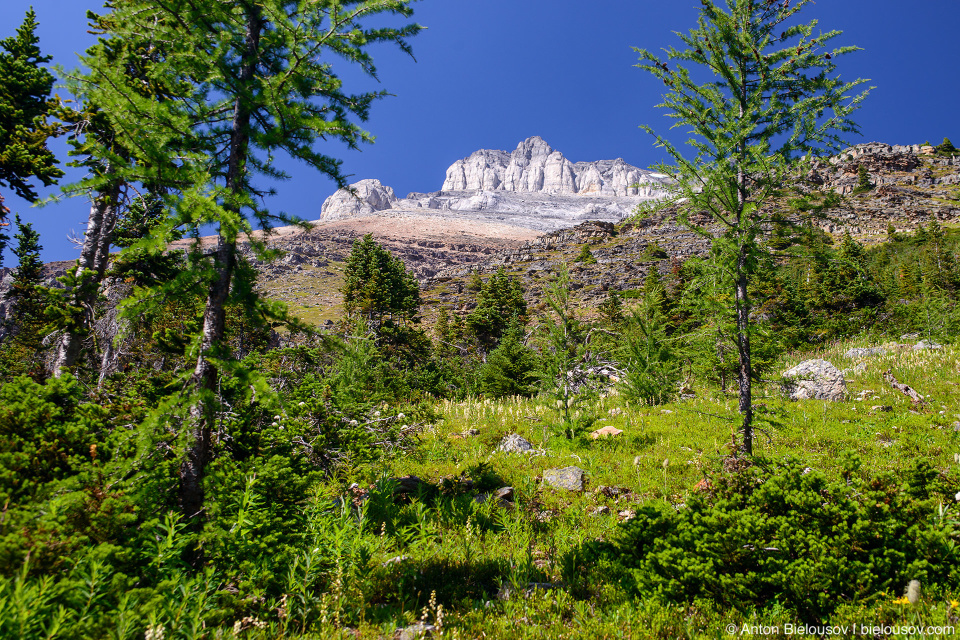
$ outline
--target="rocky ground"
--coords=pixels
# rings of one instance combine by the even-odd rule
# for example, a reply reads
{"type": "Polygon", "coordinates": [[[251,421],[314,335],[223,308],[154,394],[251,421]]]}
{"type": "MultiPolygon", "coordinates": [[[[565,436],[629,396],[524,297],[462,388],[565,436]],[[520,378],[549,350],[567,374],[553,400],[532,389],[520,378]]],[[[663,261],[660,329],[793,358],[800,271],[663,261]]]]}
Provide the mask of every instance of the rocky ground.
{"type": "MultiPolygon", "coordinates": [[[[501,267],[522,280],[532,304],[540,303],[544,287],[562,260],[572,265],[573,285],[581,305],[594,307],[611,289],[626,293],[639,287],[652,267],[665,273],[677,262],[706,251],[706,240],[674,222],[669,211],[633,223],[615,225],[613,220],[587,222],[543,207],[544,202],[583,197],[537,193],[511,193],[507,199],[514,210],[398,209],[356,213],[341,219],[317,221],[309,232],[296,227],[279,228],[269,242],[285,253],[278,261],[259,265],[262,290],[270,297],[288,302],[296,314],[313,323],[339,318],[342,269],[354,241],[368,232],[404,261],[422,283],[425,301],[466,312],[474,296],[464,294],[465,280],[474,269],[485,275],[501,267]],[[597,264],[572,263],[583,244],[589,244],[597,264]]],[[[818,223],[827,232],[836,235],[848,231],[865,244],[884,241],[889,225],[907,233],[935,217],[944,225],[960,224],[960,156],[934,156],[932,148],[874,143],[853,147],[835,157],[816,160],[805,180],[807,189],[841,194],[840,202],[818,223]],[[855,191],[860,165],[867,169],[873,188],[860,194],[855,191]]],[[[47,282],[53,285],[72,263],[68,261],[47,264],[47,282]]],[[[791,213],[785,198],[772,203],[769,208],[791,213]]],[[[3,269],[0,291],[7,289],[11,280],[10,269],[3,269]]],[[[428,321],[435,309],[426,312],[428,321]]]]}

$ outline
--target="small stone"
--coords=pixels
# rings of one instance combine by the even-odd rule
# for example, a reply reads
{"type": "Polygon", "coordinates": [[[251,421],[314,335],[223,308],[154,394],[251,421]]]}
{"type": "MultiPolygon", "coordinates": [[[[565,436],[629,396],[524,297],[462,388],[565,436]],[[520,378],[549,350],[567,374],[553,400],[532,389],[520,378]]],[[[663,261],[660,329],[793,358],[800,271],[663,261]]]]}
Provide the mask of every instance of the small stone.
{"type": "Polygon", "coordinates": [[[925,350],[940,350],[944,347],[942,345],[933,341],[926,340],[922,340],[912,347],[914,351],[925,350]]]}
{"type": "Polygon", "coordinates": [[[503,438],[497,449],[498,451],[512,453],[519,453],[532,450],[533,446],[530,442],[517,434],[510,434],[503,438]]]}
{"type": "Polygon", "coordinates": [[[919,338],[919,334],[917,333],[908,333],[908,334],[901,335],[900,340],[914,340],[919,338]]]}
{"type": "Polygon", "coordinates": [[[584,490],[585,484],[585,471],[575,466],[569,466],[564,468],[554,469],[550,469],[544,472],[543,479],[546,483],[555,488],[579,492],[584,490]]]}
{"type": "Polygon", "coordinates": [[[590,513],[594,516],[608,515],[612,512],[608,506],[598,506],[593,509],[590,513]]]}
{"type": "Polygon", "coordinates": [[[623,431],[612,426],[608,425],[592,432],[590,434],[593,439],[598,439],[604,437],[613,437],[621,435],[623,431]]]}
{"type": "Polygon", "coordinates": [[[618,512],[618,517],[620,521],[626,521],[635,518],[636,514],[635,510],[630,509],[626,509],[618,512]]]}
{"type": "Polygon", "coordinates": [[[660,411],[663,414],[672,414],[673,412],[672,410],[664,409],[660,411]]]}
{"type": "Polygon", "coordinates": [[[514,491],[513,487],[507,486],[499,489],[493,494],[497,499],[510,502],[514,502],[514,491]]]}
{"type": "Polygon", "coordinates": [[[871,407],[871,412],[890,412],[893,410],[892,406],[886,405],[876,405],[871,407]]]}

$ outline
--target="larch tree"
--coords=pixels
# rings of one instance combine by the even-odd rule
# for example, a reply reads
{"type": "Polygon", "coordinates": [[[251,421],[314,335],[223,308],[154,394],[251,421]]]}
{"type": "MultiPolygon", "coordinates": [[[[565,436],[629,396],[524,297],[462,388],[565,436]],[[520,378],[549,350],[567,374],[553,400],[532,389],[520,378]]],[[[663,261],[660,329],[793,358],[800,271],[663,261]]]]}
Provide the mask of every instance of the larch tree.
{"type": "MultiPolygon", "coordinates": [[[[84,196],[90,199],[89,214],[79,257],[75,266],[62,281],[65,287],[60,294],[57,323],[60,329],[52,367],[54,376],[58,377],[74,368],[79,358],[83,340],[90,334],[95,303],[109,263],[115,228],[125,215],[128,223],[145,209],[162,203],[162,197],[152,192],[169,193],[177,183],[167,179],[168,184],[158,183],[155,175],[164,175],[143,163],[149,160],[166,162],[171,169],[177,163],[174,159],[142,155],[137,163],[131,139],[117,134],[108,106],[115,98],[109,78],[100,73],[103,69],[122,70],[129,90],[137,91],[142,99],[162,101],[172,97],[172,89],[164,85],[164,78],[152,75],[153,68],[163,55],[163,49],[152,42],[149,34],[129,34],[123,38],[115,37],[102,39],[79,58],[92,72],[62,73],[66,88],[78,99],[74,105],[65,105],[57,112],[72,148],[70,155],[76,158],[70,165],[86,169],[86,175],[79,181],[64,187],[63,192],[69,196],[84,196]]],[[[113,14],[88,12],[91,33],[109,35],[114,25],[113,14]]],[[[101,369],[102,382],[113,344],[106,344],[101,369]]],[[[111,0],[105,3],[107,10],[123,7],[129,0],[111,0]]],[[[143,237],[148,229],[144,228],[135,233],[143,237]]]]}
{"type": "Polygon", "coordinates": [[[161,84],[170,95],[160,101],[140,90],[143,80],[130,77],[121,65],[103,64],[92,69],[113,129],[138,166],[151,169],[144,181],[176,187],[176,197],[168,198],[171,217],[130,249],[162,249],[170,232],[180,229],[195,240],[187,256],[188,270],[156,291],[142,292],[125,308],[134,315],[166,292],[204,291],[201,331],[193,340],[191,353],[196,362],[178,406],[185,409],[180,435],[184,450],[179,473],[179,499],[183,516],[197,527],[202,523],[204,470],[211,455],[211,428],[216,418],[218,376],[240,371],[225,342],[226,308],[232,301],[246,308],[249,316],[272,321],[288,320],[284,306],[259,299],[254,288],[255,272],[238,252],[238,243],[243,239],[261,259],[274,256],[254,229],[269,230],[275,221],[296,222],[266,209],[262,198],[272,193],[256,180],[286,178],[274,159],[280,154],[302,161],[346,187],[339,160],[314,149],[320,141],[334,140],[353,149],[374,138],[357,124],[367,119],[373,102],[387,94],[383,91],[348,94],[334,68],[334,60],[355,66],[374,79],[378,75],[369,48],[380,43],[391,43],[410,54],[408,39],[420,31],[420,25],[367,27],[373,19],[411,16],[411,0],[237,0],[229,3],[212,0],[115,1],[106,38],[144,41],[157,52],[146,81],[161,84]],[[212,246],[201,243],[201,230],[212,229],[217,239],[212,246]]]}
{"type": "Polygon", "coordinates": [[[684,49],[667,48],[663,59],[644,49],[634,49],[641,55],[638,67],[658,78],[667,87],[661,105],[676,124],[690,134],[688,154],[648,126],[644,126],[675,163],[659,169],[677,177],[670,204],[676,207],[679,220],[710,239],[731,283],[738,356],[739,409],[742,420],[742,452],[752,454],[753,440],[750,285],[764,251],[763,236],[773,214],[763,207],[791,177],[799,175],[803,159],[845,147],[844,135],[859,132],[850,115],[859,107],[867,92],[853,93],[863,80],[845,82],[836,72],[835,59],[858,49],[851,46],[831,48],[827,45],[842,33],[818,31],[816,22],[797,22],[797,14],[812,0],[702,0],[697,28],[678,34],[684,49]],[[700,223],[706,215],[710,223],[700,223]]]}

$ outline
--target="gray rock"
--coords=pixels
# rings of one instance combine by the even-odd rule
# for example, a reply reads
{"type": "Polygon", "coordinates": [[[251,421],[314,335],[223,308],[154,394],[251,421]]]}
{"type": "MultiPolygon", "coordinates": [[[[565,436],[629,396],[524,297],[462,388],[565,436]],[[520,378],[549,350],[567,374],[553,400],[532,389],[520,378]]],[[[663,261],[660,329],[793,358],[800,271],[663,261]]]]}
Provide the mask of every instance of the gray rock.
{"type": "Polygon", "coordinates": [[[404,628],[398,629],[398,640],[415,640],[421,638],[431,637],[434,633],[436,629],[434,625],[419,623],[404,628]]]}
{"type": "Polygon", "coordinates": [[[834,401],[842,400],[846,395],[846,386],[843,374],[827,360],[815,359],[803,362],[792,368],[782,374],[784,390],[791,400],[812,399],[818,399],[834,401]]]}
{"type": "Polygon", "coordinates": [[[585,471],[575,466],[570,466],[562,468],[546,470],[543,475],[543,481],[555,488],[579,492],[584,490],[585,486],[585,471]]]}
{"type": "Polygon", "coordinates": [[[520,453],[533,450],[533,445],[528,441],[517,434],[510,434],[501,441],[497,449],[498,451],[512,453],[520,453]]]}
{"type": "Polygon", "coordinates": [[[942,345],[933,341],[926,340],[922,340],[912,347],[913,351],[926,350],[940,350],[944,347],[942,345]]]}
{"type": "Polygon", "coordinates": [[[512,487],[504,487],[492,493],[483,493],[474,497],[475,502],[482,504],[492,499],[497,506],[511,510],[515,507],[514,502],[514,491],[512,487]]]}
{"type": "Polygon", "coordinates": [[[397,201],[396,195],[391,187],[383,185],[378,179],[366,179],[350,185],[349,189],[341,189],[325,200],[321,208],[320,219],[325,221],[336,220],[391,209],[397,201]]]}
{"type": "Polygon", "coordinates": [[[633,196],[648,198],[657,197],[663,193],[663,185],[669,178],[661,174],[656,174],[628,164],[622,159],[572,163],[537,135],[520,143],[512,153],[500,150],[480,150],[461,160],[456,161],[447,171],[441,191],[504,191],[518,193],[540,193],[556,195],[633,196]]]}
{"type": "Polygon", "coordinates": [[[870,347],[868,348],[851,348],[844,354],[844,358],[849,359],[861,359],[871,357],[878,355],[885,355],[888,351],[883,347],[870,347]]]}

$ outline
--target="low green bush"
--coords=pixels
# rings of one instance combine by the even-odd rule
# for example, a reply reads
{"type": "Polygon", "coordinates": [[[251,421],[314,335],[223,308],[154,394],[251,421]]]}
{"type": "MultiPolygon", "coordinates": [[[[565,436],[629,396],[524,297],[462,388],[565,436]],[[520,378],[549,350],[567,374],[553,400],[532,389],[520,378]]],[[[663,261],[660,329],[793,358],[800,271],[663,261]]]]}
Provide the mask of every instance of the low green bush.
{"type": "Polygon", "coordinates": [[[776,606],[792,611],[806,621],[824,620],[844,604],[866,601],[883,593],[899,595],[910,580],[919,580],[926,592],[956,588],[960,583],[957,542],[960,534],[955,512],[941,505],[954,500],[929,464],[921,460],[900,480],[893,474],[862,477],[855,474],[860,462],[850,456],[844,479],[832,480],[796,461],[757,465],[743,471],[711,478],[708,492],[694,495],[679,509],[654,503],[641,507],[611,541],[589,544],[582,558],[597,563],[593,571],[614,571],[624,589],[637,597],[655,595],[667,602],[684,603],[701,597],[740,611],[776,606]]]}

